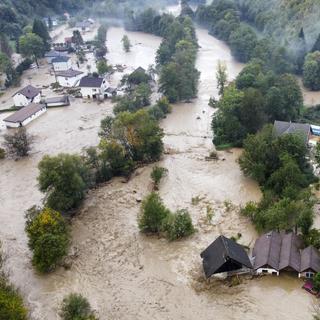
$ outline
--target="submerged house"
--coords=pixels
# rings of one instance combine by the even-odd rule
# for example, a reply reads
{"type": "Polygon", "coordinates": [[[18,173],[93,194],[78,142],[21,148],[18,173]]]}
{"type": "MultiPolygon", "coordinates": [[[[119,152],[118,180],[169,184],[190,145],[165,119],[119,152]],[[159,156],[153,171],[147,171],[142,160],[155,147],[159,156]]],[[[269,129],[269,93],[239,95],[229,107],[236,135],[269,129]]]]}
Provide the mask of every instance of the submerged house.
{"type": "Polygon", "coordinates": [[[81,79],[79,85],[81,93],[83,98],[87,98],[100,99],[107,97],[107,95],[106,91],[109,86],[108,82],[103,78],[98,77],[86,76],[82,78],[81,79]]]}
{"type": "Polygon", "coordinates": [[[312,278],[316,273],[320,271],[320,256],[318,250],[311,246],[307,248],[304,248],[304,244],[301,237],[292,232],[288,233],[281,233],[273,231],[265,234],[256,240],[253,252],[253,257],[254,261],[253,263],[254,269],[257,274],[270,274],[278,276],[280,272],[284,271],[296,273],[300,277],[312,278]]]}
{"type": "Polygon", "coordinates": [[[71,69],[72,65],[71,60],[71,58],[67,56],[60,56],[53,59],[52,60],[53,67],[54,71],[61,71],[71,69]]]}
{"type": "Polygon", "coordinates": [[[286,134],[297,134],[301,135],[306,144],[308,144],[311,133],[311,128],[310,124],[279,121],[276,120],[274,123],[273,134],[277,137],[286,134]]]}
{"type": "Polygon", "coordinates": [[[56,50],[52,50],[50,51],[46,53],[45,52],[45,57],[48,63],[51,64],[53,59],[54,59],[61,56],[66,56],[66,53],[57,51],[56,50]]]}
{"type": "Polygon", "coordinates": [[[243,246],[242,246],[234,241],[223,236],[219,236],[216,240],[205,249],[200,255],[203,260],[203,267],[206,277],[208,278],[215,274],[216,274],[234,271],[239,271],[245,269],[251,269],[253,268],[249,258],[243,246]]]}
{"type": "Polygon", "coordinates": [[[46,105],[44,104],[32,103],[22,108],[3,120],[7,127],[10,128],[16,128],[21,127],[26,125],[32,121],[37,118],[47,110],[46,105]]]}
{"type": "Polygon", "coordinates": [[[82,77],[84,76],[84,73],[82,71],[72,69],[64,70],[55,72],[56,80],[61,86],[66,87],[73,87],[77,85],[82,77]]]}
{"type": "Polygon", "coordinates": [[[20,107],[26,106],[31,103],[39,103],[41,99],[41,90],[37,88],[30,85],[28,85],[15,93],[13,96],[14,104],[15,106],[20,107]]]}

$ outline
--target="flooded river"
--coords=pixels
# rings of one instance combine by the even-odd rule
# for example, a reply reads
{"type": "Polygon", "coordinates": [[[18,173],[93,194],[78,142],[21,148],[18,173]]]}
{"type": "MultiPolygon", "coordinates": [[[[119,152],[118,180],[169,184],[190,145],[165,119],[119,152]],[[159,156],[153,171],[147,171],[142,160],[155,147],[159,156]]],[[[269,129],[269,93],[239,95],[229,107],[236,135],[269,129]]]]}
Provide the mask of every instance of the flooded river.
{"type": "MultiPolygon", "coordinates": [[[[170,171],[161,184],[160,193],[169,209],[188,208],[198,232],[188,239],[172,243],[156,237],[145,237],[138,232],[136,220],[140,205],[138,201],[149,193],[152,187],[150,179],[151,166],[139,169],[128,183],[123,183],[122,179],[115,179],[104,187],[90,191],[86,200],[72,224],[73,241],[71,251],[79,252],[70,270],[59,269],[48,276],[39,276],[32,269],[24,231],[24,211],[33,204],[40,204],[42,196],[37,189],[37,164],[44,154],[56,154],[60,152],[80,152],[83,147],[98,144],[97,133],[101,117],[112,112],[110,101],[99,104],[76,100],[66,109],[49,110],[46,114],[30,124],[29,131],[36,136],[34,151],[29,158],[16,162],[7,160],[0,162],[1,179],[0,184],[0,233],[7,254],[6,267],[14,284],[19,287],[31,311],[32,320],[58,320],[57,311],[62,299],[68,292],[79,292],[86,296],[97,311],[101,320],[114,319],[200,319],[238,319],[247,320],[268,318],[285,320],[311,319],[312,297],[301,289],[302,282],[289,276],[244,279],[240,285],[232,287],[221,281],[204,282],[199,253],[221,233],[230,237],[241,233],[241,243],[252,247],[257,234],[251,224],[238,214],[239,206],[250,200],[257,200],[261,197],[258,185],[243,176],[236,161],[241,150],[219,153],[220,160],[215,162],[205,159],[213,148],[210,124],[213,110],[208,105],[209,96],[217,96],[215,70],[219,59],[226,62],[231,81],[244,66],[234,61],[227,46],[209,35],[202,29],[196,29],[200,47],[196,66],[201,72],[198,98],[191,103],[175,105],[172,113],[162,123],[165,133],[166,152],[160,164],[170,171]],[[234,203],[226,207],[225,200],[234,203]],[[212,213],[212,219],[208,219],[208,212],[212,213]]],[[[126,64],[129,71],[139,66],[147,68],[153,62],[161,38],[141,33],[126,32],[134,46],[129,54],[123,52],[120,40],[125,31],[121,28],[111,28],[108,33],[108,59],[111,64],[126,64]]],[[[111,81],[115,81],[121,76],[117,73],[111,81]]]]}

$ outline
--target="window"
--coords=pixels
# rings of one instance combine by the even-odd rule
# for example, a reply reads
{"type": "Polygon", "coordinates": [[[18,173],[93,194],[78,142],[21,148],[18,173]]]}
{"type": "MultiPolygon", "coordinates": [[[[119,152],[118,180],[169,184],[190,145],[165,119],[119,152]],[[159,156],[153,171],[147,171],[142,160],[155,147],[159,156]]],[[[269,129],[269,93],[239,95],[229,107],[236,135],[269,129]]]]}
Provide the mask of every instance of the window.
{"type": "Polygon", "coordinates": [[[93,92],[96,92],[97,90],[98,89],[93,89],[93,92]]]}
{"type": "Polygon", "coordinates": [[[314,273],[312,272],[306,272],[306,278],[313,278],[314,277],[314,273]]]}
{"type": "Polygon", "coordinates": [[[268,270],[264,269],[263,268],[262,273],[268,273],[268,270]]]}

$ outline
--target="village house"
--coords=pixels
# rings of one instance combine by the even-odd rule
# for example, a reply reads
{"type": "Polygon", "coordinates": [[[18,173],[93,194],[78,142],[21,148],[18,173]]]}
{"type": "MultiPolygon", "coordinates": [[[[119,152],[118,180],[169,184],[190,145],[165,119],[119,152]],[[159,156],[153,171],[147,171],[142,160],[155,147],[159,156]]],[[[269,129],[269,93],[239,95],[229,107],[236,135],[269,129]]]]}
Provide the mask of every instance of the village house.
{"type": "Polygon", "coordinates": [[[320,271],[320,256],[318,250],[311,246],[304,248],[304,244],[301,237],[292,232],[288,233],[281,233],[273,231],[265,234],[256,240],[253,252],[253,264],[256,274],[266,274],[279,275],[279,273],[283,271],[295,273],[299,277],[312,278],[316,273],[320,271]]]}
{"type": "Polygon", "coordinates": [[[106,97],[107,95],[105,92],[106,90],[109,86],[108,82],[103,78],[98,77],[86,76],[82,78],[81,79],[79,85],[83,99],[84,98],[102,99],[106,97]]]}
{"type": "Polygon", "coordinates": [[[67,56],[62,56],[52,59],[52,61],[54,71],[61,71],[71,69],[72,65],[71,60],[71,58],[67,56]]]}
{"type": "Polygon", "coordinates": [[[37,118],[47,110],[46,105],[42,104],[35,103],[31,103],[17,111],[3,120],[5,124],[8,128],[16,128],[21,127],[26,125],[32,121],[37,118]]]}
{"type": "Polygon", "coordinates": [[[248,256],[246,252],[242,246],[234,241],[223,236],[219,236],[216,240],[205,249],[200,255],[203,260],[203,268],[207,279],[208,278],[215,274],[224,273],[237,272],[244,271],[252,269],[252,265],[248,256]]]}
{"type": "Polygon", "coordinates": [[[54,59],[61,56],[66,56],[66,53],[62,52],[59,52],[55,50],[52,50],[50,51],[46,53],[45,52],[45,57],[47,61],[47,63],[51,64],[53,59],[54,59]]]}
{"type": "Polygon", "coordinates": [[[72,87],[77,86],[77,85],[82,77],[84,76],[84,73],[80,71],[72,69],[67,69],[69,70],[58,71],[55,73],[56,79],[56,80],[61,86],[66,87],[72,87]]]}
{"type": "Polygon", "coordinates": [[[41,90],[30,85],[28,85],[14,94],[13,96],[14,104],[15,106],[20,107],[26,106],[31,103],[39,103],[41,99],[41,90]]]}

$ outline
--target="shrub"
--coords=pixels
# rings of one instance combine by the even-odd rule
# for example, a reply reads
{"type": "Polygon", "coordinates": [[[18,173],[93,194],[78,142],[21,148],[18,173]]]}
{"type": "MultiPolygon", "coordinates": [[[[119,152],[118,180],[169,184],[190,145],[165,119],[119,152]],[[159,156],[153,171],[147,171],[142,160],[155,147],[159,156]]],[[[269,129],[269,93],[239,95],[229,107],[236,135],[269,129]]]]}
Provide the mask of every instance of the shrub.
{"type": "Polygon", "coordinates": [[[156,166],[152,168],[151,177],[154,183],[155,188],[157,189],[161,180],[166,174],[169,171],[165,168],[156,166]]]}
{"type": "Polygon", "coordinates": [[[0,159],[4,159],[6,154],[5,155],[5,150],[2,148],[0,148],[0,159]]]}
{"type": "Polygon", "coordinates": [[[180,210],[173,214],[168,215],[167,219],[164,226],[168,239],[172,241],[175,240],[185,237],[186,237],[194,233],[195,231],[189,212],[186,210],[180,210]]]}
{"type": "Polygon", "coordinates": [[[26,212],[26,232],[29,239],[28,244],[33,253],[32,263],[39,272],[48,272],[54,269],[64,256],[66,255],[69,242],[69,231],[66,222],[60,213],[49,208],[47,208],[40,210],[35,207],[33,207],[26,212]]]}
{"type": "Polygon", "coordinates": [[[24,307],[22,298],[14,287],[8,284],[7,280],[4,276],[0,276],[0,320],[27,320],[27,309],[24,307]]]}
{"type": "Polygon", "coordinates": [[[5,148],[8,155],[14,157],[19,158],[27,156],[31,150],[32,145],[34,138],[33,136],[29,135],[24,127],[22,127],[18,129],[18,130],[11,134],[8,134],[4,135],[5,142],[4,143],[5,148]]]}
{"type": "Polygon", "coordinates": [[[81,295],[72,293],[63,299],[60,315],[63,320],[93,320],[97,319],[95,316],[87,299],[81,295]]]}
{"type": "Polygon", "coordinates": [[[163,228],[163,224],[166,218],[170,215],[170,211],[165,207],[160,197],[157,193],[153,192],[148,196],[146,197],[142,203],[141,210],[141,214],[138,221],[140,231],[144,232],[159,233],[163,228]]]}

